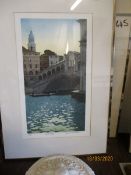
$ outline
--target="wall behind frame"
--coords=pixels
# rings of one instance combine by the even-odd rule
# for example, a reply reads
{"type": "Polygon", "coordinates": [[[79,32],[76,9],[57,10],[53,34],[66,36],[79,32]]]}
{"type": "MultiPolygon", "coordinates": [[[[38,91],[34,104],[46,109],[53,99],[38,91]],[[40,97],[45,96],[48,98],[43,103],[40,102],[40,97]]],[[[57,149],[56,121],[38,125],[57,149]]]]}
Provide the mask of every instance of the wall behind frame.
{"type": "Polygon", "coordinates": [[[123,0],[125,1],[121,0],[116,0],[116,11],[117,15],[119,12],[119,14],[122,13],[127,14],[131,13],[131,1],[129,0],[123,0]]]}
{"type": "Polygon", "coordinates": [[[92,97],[91,137],[57,138],[50,138],[45,140],[39,139],[23,139],[22,134],[21,118],[20,113],[19,85],[18,81],[17,64],[16,50],[15,29],[14,12],[58,12],[70,13],[70,5],[75,1],[63,0],[54,0],[52,4],[52,0],[38,0],[40,1],[32,0],[0,0],[0,19],[1,23],[0,32],[0,36],[1,40],[0,45],[1,54],[0,59],[1,60],[0,67],[1,88],[0,93],[0,102],[2,114],[2,120],[4,141],[5,157],[10,158],[38,157],[54,154],[58,154],[62,153],[69,154],[79,154],[98,153],[102,153],[106,152],[107,136],[108,111],[109,97],[110,73],[111,51],[112,30],[113,2],[112,0],[84,0],[74,12],[75,13],[92,13],[93,17],[93,37],[92,44],[93,42],[92,51],[92,97]]]}
{"type": "MultiPolygon", "coordinates": [[[[124,72],[122,72],[125,68],[125,63],[127,63],[122,61],[125,61],[127,53],[125,55],[120,62],[120,57],[119,55],[119,60],[115,58],[112,63],[113,65],[113,74],[114,80],[112,92],[112,101],[111,112],[110,129],[110,137],[116,137],[118,124],[119,111],[121,98],[122,88],[123,84],[124,72]],[[119,71],[119,70],[121,70],[120,74],[119,71]]],[[[116,16],[120,16],[120,18],[123,18],[128,19],[128,24],[130,20],[131,19],[129,19],[131,15],[131,1],[129,0],[116,0],[115,10],[116,16]]],[[[121,37],[122,39],[124,32],[127,36],[126,41],[127,42],[127,46],[126,47],[122,41],[121,44],[123,44],[123,48],[125,47],[126,52],[127,52],[128,41],[128,37],[130,28],[130,25],[128,30],[127,32],[126,27],[118,30],[121,31],[121,37]]],[[[117,27],[115,32],[115,36],[118,35],[119,32],[117,31],[119,27],[117,27]]],[[[119,47],[117,46],[115,45],[114,49],[116,50],[116,47],[119,49],[120,45],[119,47]]],[[[116,54],[116,51],[115,52],[114,50],[114,54],[116,54]]],[[[120,44],[120,42],[117,43],[120,44]]],[[[119,51],[118,53],[120,54],[119,51]]],[[[122,53],[124,53],[123,51],[122,53]]]]}

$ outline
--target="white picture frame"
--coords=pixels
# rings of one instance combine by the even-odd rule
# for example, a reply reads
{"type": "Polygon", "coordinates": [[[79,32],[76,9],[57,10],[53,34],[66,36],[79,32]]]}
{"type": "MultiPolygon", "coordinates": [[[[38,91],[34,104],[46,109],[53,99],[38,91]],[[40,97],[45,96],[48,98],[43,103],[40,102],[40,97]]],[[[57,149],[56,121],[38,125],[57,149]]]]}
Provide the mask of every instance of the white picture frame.
{"type": "Polygon", "coordinates": [[[112,40],[113,3],[113,1],[101,1],[95,2],[91,0],[87,1],[82,1],[78,7],[73,11],[69,11],[73,1],[57,0],[53,3],[52,0],[39,0],[39,4],[36,0],[29,1],[23,0],[22,1],[14,0],[11,1],[5,0],[0,1],[0,19],[1,23],[0,32],[0,36],[1,40],[0,45],[1,54],[0,75],[1,82],[0,89],[0,102],[2,126],[3,138],[5,154],[6,159],[20,158],[39,157],[50,155],[58,154],[79,155],[86,154],[105,153],[107,145],[108,119],[110,80],[111,50],[112,40]],[[91,106],[90,117],[91,121],[90,130],[90,136],[81,136],[55,137],[30,137],[32,138],[26,137],[23,133],[21,110],[21,102],[19,76],[19,69],[17,55],[18,48],[17,50],[18,43],[16,43],[16,36],[15,13],[45,13],[54,14],[56,13],[69,15],[78,14],[92,14],[92,59],[91,98],[91,106]]]}

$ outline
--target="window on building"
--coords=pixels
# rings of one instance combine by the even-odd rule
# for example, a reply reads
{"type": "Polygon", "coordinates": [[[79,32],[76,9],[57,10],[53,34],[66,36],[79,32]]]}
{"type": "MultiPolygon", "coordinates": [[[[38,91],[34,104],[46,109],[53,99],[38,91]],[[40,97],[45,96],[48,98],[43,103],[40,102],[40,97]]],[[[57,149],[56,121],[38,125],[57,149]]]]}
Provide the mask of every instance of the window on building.
{"type": "Polygon", "coordinates": [[[32,68],[32,64],[30,64],[30,68],[32,68]]]}
{"type": "Polygon", "coordinates": [[[38,71],[35,71],[35,74],[38,75],[38,71]]]}
{"type": "Polygon", "coordinates": [[[24,64],[24,68],[26,69],[26,64],[24,64]]]}
{"type": "Polygon", "coordinates": [[[35,67],[36,68],[39,66],[36,64],[35,67]]]}
{"type": "Polygon", "coordinates": [[[31,71],[28,73],[31,75],[33,75],[33,72],[31,71]]]}

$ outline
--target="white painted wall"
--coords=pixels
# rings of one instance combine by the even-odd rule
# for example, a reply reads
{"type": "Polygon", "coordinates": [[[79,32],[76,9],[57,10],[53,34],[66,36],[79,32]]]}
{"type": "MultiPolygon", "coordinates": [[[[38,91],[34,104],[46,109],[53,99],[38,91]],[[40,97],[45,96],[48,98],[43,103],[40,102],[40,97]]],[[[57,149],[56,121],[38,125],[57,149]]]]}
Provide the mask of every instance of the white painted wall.
{"type": "Polygon", "coordinates": [[[124,14],[128,13],[131,13],[131,0],[116,0],[116,13],[126,13],[124,14]]]}
{"type": "Polygon", "coordinates": [[[109,99],[110,66],[111,58],[111,50],[112,28],[113,2],[112,0],[84,0],[76,9],[73,13],[92,13],[93,17],[93,32],[92,59],[93,57],[92,66],[92,100],[91,123],[91,136],[88,137],[58,138],[34,139],[24,139],[22,135],[22,125],[20,109],[19,83],[17,59],[16,52],[15,27],[14,12],[59,12],[70,13],[70,7],[74,0],[38,0],[40,1],[32,0],[0,0],[0,19],[1,23],[0,30],[0,50],[1,54],[0,61],[1,59],[0,68],[0,77],[1,81],[0,90],[0,101],[2,116],[3,133],[4,140],[5,158],[10,158],[40,157],[48,155],[64,153],[67,154],[81,154],[98,153],[102,153],[106,152],[107,138],[108,111],[109,99]]]}
{"type": "Polygon", "coordinates": [[[112,93],[111,110],[110,129],[110,137],[115,137],[117,132],[118,120],[120,108],[122,92],[124,78],[126,62],[127,57],[129,40],[130,26],[131,22],[130,21],[130,17],[121,16],[117,16],[116,19],[118,22],[115,28],[115,35],[114,46],[113,65],[113,78],[112,93]],[[125,25],[123,21],[127,21],[126,22],[127,25],[125,25]],[[121,26],[122,24],[122,28],[121,26]]]}
{"type": "Polygon", "coordinates": [[[116,14],[119,15],[115,18],[120,22],[121,22],[124,20],[126,20],[128,24],[128,26],[118,27],[115,28],[115,40],[113,60],[113,81],[112,98],[111,111],[110,130],[110,137],[115,137],[117,132],[118,122],[119,113],[121,100],[121,96],[123,84],[125,69],[126,59],[127,55],[127,51],[129,39],[129,35],[131,22],[131,17],[127,16],[130,14],[131,14],[131,0],[116,0],[116,14]]]}

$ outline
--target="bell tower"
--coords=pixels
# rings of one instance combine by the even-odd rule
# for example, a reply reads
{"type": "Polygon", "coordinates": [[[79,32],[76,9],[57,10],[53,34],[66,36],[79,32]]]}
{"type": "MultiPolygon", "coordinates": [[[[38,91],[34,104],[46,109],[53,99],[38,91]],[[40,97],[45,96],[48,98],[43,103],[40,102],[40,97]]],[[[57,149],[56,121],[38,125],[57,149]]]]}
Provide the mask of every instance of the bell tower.
{"type": "Polygon", "coordinates": [[[28,49],[29,51],[33,51],[36,52],[36,45],[34,40],[34,36],[32,31],[30,31],[28,39],[28,49]]]}

